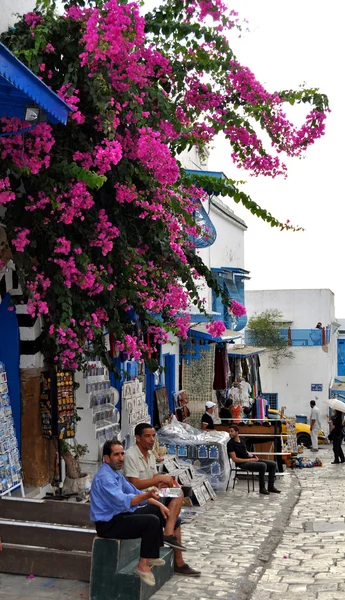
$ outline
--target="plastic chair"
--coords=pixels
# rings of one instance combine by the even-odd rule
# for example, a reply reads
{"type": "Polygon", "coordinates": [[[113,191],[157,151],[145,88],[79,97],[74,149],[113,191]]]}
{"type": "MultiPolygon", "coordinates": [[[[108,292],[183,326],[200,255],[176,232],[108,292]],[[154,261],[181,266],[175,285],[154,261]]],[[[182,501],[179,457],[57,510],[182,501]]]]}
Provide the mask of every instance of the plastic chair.
{"type": "Polygon", "coordinates": [[[232,474],[234,471],[233,490],[235,487],[236,481],[238,473],[243,474],[246,476],[248,488],[248,493],[250,493],[250,479],[252,482],[252,491],[255,491],[254,484],[254,472],[246,470],[241,468],[229,457],[230,469],[230,473],[226,491],[228,491],[231,479],[232,474]]]}

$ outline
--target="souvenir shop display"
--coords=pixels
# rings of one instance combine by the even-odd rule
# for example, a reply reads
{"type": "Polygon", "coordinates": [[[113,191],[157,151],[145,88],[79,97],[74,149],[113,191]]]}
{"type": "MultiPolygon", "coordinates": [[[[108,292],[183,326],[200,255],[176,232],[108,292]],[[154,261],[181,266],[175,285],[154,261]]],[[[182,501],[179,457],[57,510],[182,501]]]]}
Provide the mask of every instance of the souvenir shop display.
{"type": "Polygon", "coordinates": [[[92,360],[87,360],[85,371],[76,373],[76,381],[79,385],[76,394],[78,415],[80,419],[77,432],[78,442],[82,444],[87,444],[88,448],[88,460],[92,462],[97,461],[100,457],[101,449],[105,441],[109,439],[120,439],[120,413],[116,406],[119,399],[119,394],[117,390],[111,386],[110,378],[108,369],[100,361],[99,357],[95,356],[92,360]]]}
{"type": "Polygon", "coordinates": [[[40,409],[41,415],[42,437],[51,438],[56,435],[59,440],[75,438],[76,411],[74,395],[74,380],[72,371],[46,371],[41,373],[40,388],[40,409]]]}
{"type": "Polygon", "coordinates": [[[289,418],[291,417],[285,419],[286,433],[286,441],[284,445],[284,450],[291,453],[296,454],[298,453],[297,433],[296,430],[296,418],[289,418]]]}
{"type": "Polygon", "coordinates": [[[207,479],[214,489],[225,490],[227,485],[230,473],[230,468],[227,451],[227,443],[229,440],[229,434],[224,431],[198,430],[187,424],[178,422],[176,418],[173,418],[170,424],[165,426],[158,431],[159,443],[167,445],[167,455],[176,455],[178,459],[189,463],[195,468],[197,472],[207,476],[207,479]]]}
{"type": "Polygon", "coordinates": [[[144,391],[142,382],[136,377],[133,381],[124,382],[122,389],[121,424],[121,436],[125,449],[128,449],[134,443],[135,439],[134,431],[137,424],[142,422],[145,423],[152,423],[148,411],[148,407],[146,401],[146,396],[144,391]]]}
{"type": "Polygon", "coordinates": [[[10,492],[22,483],[21,467],[17,440],[15,432],[9,393],[7,382],[7,376],[4,363],[0,362],[0,496],[10,492]]]}
{"type": "Polygon", "coordinates": [[[170,476],[174,477],[179,484],[188,488],[194,504],[201,505],[210,500],[215,500],[216,496],[214,491],[207,478],[207,476],[199,473],[194,468],[189,459],[185,461],[179,460],[177,456],[170,454],[164,457],[164,460],[159,467],[160,471],[168,473],[170,476]]]}

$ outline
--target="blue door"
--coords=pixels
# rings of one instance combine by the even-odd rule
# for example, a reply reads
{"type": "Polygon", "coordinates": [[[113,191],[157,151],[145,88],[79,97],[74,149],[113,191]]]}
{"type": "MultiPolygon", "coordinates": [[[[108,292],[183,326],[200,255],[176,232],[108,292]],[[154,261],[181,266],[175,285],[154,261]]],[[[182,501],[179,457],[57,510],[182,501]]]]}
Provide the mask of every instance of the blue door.
{"type": "Polygon", "coordinates": [[[20,382],[20,368],[19,329],[15,310],[8,310],[11,297],[7,292],[0,305],[0,361],[4,363],[6,368],[8,387],[14,423],[19,451],[21,447],[21,405],[20,382]]]}
{"type": "Polygon", "coordinates": [[[169,403],[169,409],[173,414],[175,411],[174,393],[176,392],[175,385],[175,376],[176,370],[175,355],[169,354],[164,354],[163,359],[164,357],[165,377],[165,386],[167,390],[168,397],[169,403]]]}
{"type": "Polygon", "coordinates": [[[345,376],[345,339],[338,339],[337,343],[338,345],[337,359],[338,365],[338,370],[337,372],[338,376],[345,376]]]}

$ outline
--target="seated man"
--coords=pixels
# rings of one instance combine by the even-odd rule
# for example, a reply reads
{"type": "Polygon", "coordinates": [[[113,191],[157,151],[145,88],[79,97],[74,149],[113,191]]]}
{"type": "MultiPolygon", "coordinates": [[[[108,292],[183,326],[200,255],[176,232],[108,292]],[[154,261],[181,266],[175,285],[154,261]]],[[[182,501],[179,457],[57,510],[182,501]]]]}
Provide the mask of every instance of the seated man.
{"type": "MultiPolygon", "coordinates": [[[[174,481],[171,476],[157,473],[156,460],[152,452],[155,441],[155,431],[151,424],[139,423],[135,429],[136,444],[126,452],[124,467],[124,473],[127,478],[137,489],[144,490],[151,487],[174,487],[174,481]]],[[[164,535],[164,543],[170,546],[174,549],[174,572],[178,574],[192,576],[200,576],[200,572],[193,569],[185,563],[182,554],[182,550],[185,550],[181,542],[181,532],[179,515],[184,499],[183,497],[168,499],[169,513],[165,524],[164,535]]]]}
{"type": "Polygon", "coordinates": [[[273,461],[267,460],[262,460],[253,454],[249,453],[246,448],[245,442],[240,439],[239,433],[239,429],[237,425],[232,425],[229,430],[230,438],[231,438],[227,446],[228,453],[231,459],[242,469],[253,472],[259,472],[259,483],[260,493],[267,495],[270,493],[280,493],[280,491],[274,487],[274,483],[277,464],[273,461]],[[268,482],[268,491],[265,486],[265,474],[267,470],[269,477],[268,482]]]}
{"type": "Polygon", "coordinates": [[[123,467],[124,457],[124,450],[122,444],[115,440],[107,440],[103,448],[103,463],[94,478],[91,486],[90,509],[90,517],[95,523],[98,536],[106,538],[129,539],[141,538],[140,559],[135,571],[145,583],[151,586],[155,586],[155,578],[150,569],[151,565],[161,566],[165,564],[164,560],[159,558],[160,547],[163,546],[163,528],[165,524],[165,520],[169,515],[169,509],[157,501],[160,496],[153,490],[142,493],[126,480],[124,476],[119,472],[123,467]]]}

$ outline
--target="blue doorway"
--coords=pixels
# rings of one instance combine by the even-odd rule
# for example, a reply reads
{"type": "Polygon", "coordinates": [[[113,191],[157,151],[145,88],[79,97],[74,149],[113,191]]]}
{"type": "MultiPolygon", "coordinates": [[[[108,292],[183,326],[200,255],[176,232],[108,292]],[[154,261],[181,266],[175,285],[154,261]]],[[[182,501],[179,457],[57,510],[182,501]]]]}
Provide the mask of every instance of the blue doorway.
{"type": "Polygon", "coordinates": [[[15,310],[9,310],[9,305],[11,297],[8,292],[4,297],[0,305],[0,361],[4,363],[7,375],[8,391],[10,399],[14,424],[19,451],[21,447],[21,403],[20,380],[20,351],[19,328],[15,310]]]}

